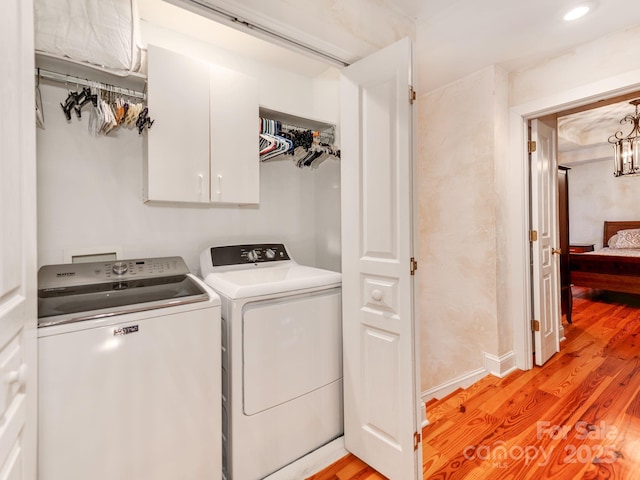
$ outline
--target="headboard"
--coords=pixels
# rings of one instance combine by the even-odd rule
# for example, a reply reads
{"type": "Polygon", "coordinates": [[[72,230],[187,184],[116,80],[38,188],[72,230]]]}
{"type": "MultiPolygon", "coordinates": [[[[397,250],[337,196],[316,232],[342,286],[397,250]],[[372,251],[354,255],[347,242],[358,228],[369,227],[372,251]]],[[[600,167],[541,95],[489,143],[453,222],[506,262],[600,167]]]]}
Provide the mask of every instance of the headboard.
{"type": "Polygon", "coordinates": [[[631,229],[640,229],[640,221],[604,221],[603,247],[606,247],[610,238],[620,230],[631,229]]]}

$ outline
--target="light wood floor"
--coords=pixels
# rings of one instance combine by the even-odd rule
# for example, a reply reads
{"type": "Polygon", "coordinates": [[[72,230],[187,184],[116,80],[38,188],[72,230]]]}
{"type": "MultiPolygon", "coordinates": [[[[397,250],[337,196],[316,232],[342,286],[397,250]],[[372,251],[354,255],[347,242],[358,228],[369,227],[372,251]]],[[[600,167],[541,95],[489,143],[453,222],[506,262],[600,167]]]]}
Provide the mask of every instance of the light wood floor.
{"type": "MultiPolygon", "coordinates": [[[[430,424],[423,429],[423,463],[424,479],[604,479],[634,480],[640,477],[640,296],[627,296],[574,288],[573,325],[565,325],[566,340],[558,353],[543,367],[524,372],[518,371],[502,379],[489,376],[465,390],[456,391],[445,398],[426,404],[430,424]]],[[[377,480],[385,478],[352,455],[348,455],[308,480],[377,480]]]]}

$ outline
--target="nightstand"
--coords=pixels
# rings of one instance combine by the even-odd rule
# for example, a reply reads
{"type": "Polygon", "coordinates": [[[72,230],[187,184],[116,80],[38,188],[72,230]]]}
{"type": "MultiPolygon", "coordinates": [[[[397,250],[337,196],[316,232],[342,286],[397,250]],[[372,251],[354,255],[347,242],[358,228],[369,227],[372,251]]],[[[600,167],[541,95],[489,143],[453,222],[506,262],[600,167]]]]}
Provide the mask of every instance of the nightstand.
{"type": "Polygon", "coordinates": [[[572,253],[581,253],[590,252],[594,251],[594,244],[570,244],[569,248],[569,252],[572,253]]]}

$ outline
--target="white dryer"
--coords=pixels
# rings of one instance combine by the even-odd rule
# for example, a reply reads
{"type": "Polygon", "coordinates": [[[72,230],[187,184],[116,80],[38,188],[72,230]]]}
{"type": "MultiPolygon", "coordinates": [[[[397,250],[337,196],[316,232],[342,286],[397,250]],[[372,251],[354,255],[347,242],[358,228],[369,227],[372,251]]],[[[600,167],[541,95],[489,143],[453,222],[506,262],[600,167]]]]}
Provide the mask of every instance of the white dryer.
{"type": "Polygon", "coordinates": [[[229,480],[257,480],[266,476],[343,434],[342,376],[341,273],[300,265],[291,259],[283,244],[262,244],[212,247],[201,253],[201,273],[206,283],[220,295],[222,310],[223,476],[229,480]]]}

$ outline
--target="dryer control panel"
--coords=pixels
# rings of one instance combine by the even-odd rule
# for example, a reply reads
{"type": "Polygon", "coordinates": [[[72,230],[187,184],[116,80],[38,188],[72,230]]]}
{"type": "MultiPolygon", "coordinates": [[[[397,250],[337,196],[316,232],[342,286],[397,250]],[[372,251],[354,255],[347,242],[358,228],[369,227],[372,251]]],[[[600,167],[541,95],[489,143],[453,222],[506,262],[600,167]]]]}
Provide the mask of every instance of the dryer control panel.
{"type": "Polygon", "coordinates": [[[246,245],[239,245],[216,247],[210,247],[212,266],[216,267],[234,265],[253,264],[279,261],[290,260],[287,250],[283,244],[250,244],[246,245]]]}

